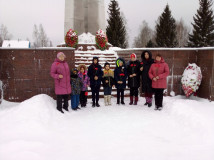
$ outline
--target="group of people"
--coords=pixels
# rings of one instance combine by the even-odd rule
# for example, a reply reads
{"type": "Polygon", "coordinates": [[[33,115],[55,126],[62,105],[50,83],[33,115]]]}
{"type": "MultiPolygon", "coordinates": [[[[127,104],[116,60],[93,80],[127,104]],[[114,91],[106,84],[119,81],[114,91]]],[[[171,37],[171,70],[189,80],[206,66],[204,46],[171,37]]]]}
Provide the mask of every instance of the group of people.
{"type": "Polygon", "coordinates": [[[117,104],[125,105],[124,98],[124,91],[126,87],[126,82],[128,77],[128,86],[130,89],[130,101],[129,105],[137,105],[139,97],[140,82],[142,82],[142,92],[144,93],[146,101],[145,105],[152,106],[152,99],[153,93],[155,96],[155,110],[161,110],[163,106],[163,94],[164,90],[167,86],[167,77],[169,73],[169,69],[168,65],[160,54],[156,55],[155,59],[152,59],[152,53],[147,50],[142,53],[141,57],[142,61],[138,61],[135,53],[130,54],[130,61],[126,64],[123,58],[118,58],[116,61],[116,67],[113,72],[110,68],[110,63],[106,62],[103,69],[99,62],[99,57],[93,57],[92,63],[88,68],[83,64],[79,65],[78,68],[75,68],[70,71],[69,66],[66,61],[66,55],[62,52],[57,53],[57,57],[52,65],[50,74],[54,78],[55,82],[55,93],[57,97],[57,109],[62,113],[64,113],[63,109],[68,111],[68,100],[71,95],[71,107],[74,111],[80,109],[79,104],[83,107],[86,107],[87,102],[88,90],[89,86],[91,88],[92,96],[92,107],[100,107],[99,100],[99,96],[101,85],[103,85],[104,93],[104,102],[106,106],[111,104],[111,98],[112,88],[116,87],[117,91],[117,104]]]}

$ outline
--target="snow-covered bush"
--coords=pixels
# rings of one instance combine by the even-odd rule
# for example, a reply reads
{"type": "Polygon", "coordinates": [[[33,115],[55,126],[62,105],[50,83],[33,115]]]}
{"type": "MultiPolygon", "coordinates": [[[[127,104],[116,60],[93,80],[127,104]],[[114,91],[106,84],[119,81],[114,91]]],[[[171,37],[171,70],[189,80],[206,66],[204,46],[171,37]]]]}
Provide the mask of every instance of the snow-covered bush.
{"type": "Polygon", "coordinates": [[[188,97],[194,93],[198,90],[202,80],[202,76],[200,67],[199,67],[194,63],[192,64],[188,64],[188,65],[184,71],[184,73],[183,73],[181,81],[183,90],[186,96],[187,97],[188,97]]]}

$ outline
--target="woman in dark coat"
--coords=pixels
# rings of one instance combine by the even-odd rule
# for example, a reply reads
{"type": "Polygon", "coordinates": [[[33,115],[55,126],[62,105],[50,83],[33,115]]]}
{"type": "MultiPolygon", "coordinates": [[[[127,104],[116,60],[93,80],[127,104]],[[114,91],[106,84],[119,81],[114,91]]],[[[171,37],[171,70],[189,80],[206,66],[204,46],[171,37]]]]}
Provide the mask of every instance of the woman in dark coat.
{"type": "Polygon", "coordinates": [[[100,107],[99,102],[98,104],[99,100],[99,93],[102,79],[103,73],[101,65],[99,65],[98,57],[93,57],[93,61],[91,65],[90,65],[88,69],[88,73],[87,73],[90,79],[90,85],[92,93],[92,100],[93,102],[92,107],[95,107],[95,105],[98,107],[100,107]],[[95,101],[95,96],[96,98],[96,104],[95,101]]]}
{"type": "Polygon", "coordinates": [[[138,92],[139,94],[138,90],[140,86],[140,62],[138,61],[135,53],[132,53],[130,57],[131,60],[128,63],[127,69],[128,79],[128,85],[130,89],[130,103],[128,104],[132,105],[133,103],[134,96],[135,96],[134,105],[137,105],[138,99],[138,92]]]}
{"type": "Polygon", "coordinates": [[[117,104],[120,104],[120,97],[121,99],[121,104],[125,105],[124,100],[124,90],[126,87],[127,72],[124,59],[120,58],[119,57],[116,61],[116,67],[114,71],[115,85],[117,89],[117,104]]]}
{"type": "Polygon", "coordinates": [[[142,72],[142,93],[146,94],[145,95],[146,103],[143,105],[148,105],[148,107],[151,107],[152,105],[152,98],[153,92],[152,85],[152,81],[149,77],[148,73],[151,66],[154,62],[154,59],[152,59],[152,54],[151,52],[147,50],[148,51],[143,51],[141,55],[142,62],[141,63],[141,69],[140,69],[142,72]]]}

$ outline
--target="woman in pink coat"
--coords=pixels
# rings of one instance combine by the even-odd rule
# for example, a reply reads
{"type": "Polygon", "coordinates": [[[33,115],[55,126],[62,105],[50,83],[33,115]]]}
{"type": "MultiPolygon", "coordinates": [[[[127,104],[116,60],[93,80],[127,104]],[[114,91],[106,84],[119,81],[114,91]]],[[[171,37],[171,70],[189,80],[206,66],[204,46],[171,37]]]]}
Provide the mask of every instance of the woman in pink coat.
{"type": "Polygon", "coordinates": [[[154,62],[150,68],[149,72],[149,76],[152,81],[152,88],[154,89],[155,95],[155,110],[161,110],[163,106],[162,104],[163,100],[163,92],[166,87],[167,89],[167,79],[166,81],[168,74],[169,76],[169,69],[168,65],[164,60],[160,54],[158,54],[155,59],[155,64],[154,62]]]}
{"type": "Polygon", "coordinates": [[[58,110],[62,113],[64,113],[62,109],[66,109],[64,110],[68,111],[68,100],[69,96],[71,93],[70,76],[70,70],[68,65],[66,61],[65,60],[66,57],[64,53],[63,52],[59,52],[57,55],[57,57],[51,67],[51,73],[50,71],[51,77],[53,77],[55,81],[55,93],[57,96],[57,110],[58,110]],[[62,105],[62,101],[64,102],[63,107],[62,105]]]}

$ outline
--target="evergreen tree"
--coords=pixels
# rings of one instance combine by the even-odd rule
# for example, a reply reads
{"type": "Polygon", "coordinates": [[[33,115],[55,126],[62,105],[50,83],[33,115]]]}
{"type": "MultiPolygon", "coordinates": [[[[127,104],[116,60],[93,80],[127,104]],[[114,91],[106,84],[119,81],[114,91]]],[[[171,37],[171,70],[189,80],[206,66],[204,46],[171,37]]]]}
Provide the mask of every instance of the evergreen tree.
{"type": "Polygon", "coordinates": [[[123,20],[125,19],[121,16],[121,15],[119,6],[117,1],[115,0],[111,0],[108,10],[109,18],[107,21],[108,23],[108,25],[106,29],[106,33],[108,38],[109,43],[116,47],[126,48],[127,46],[127,38],[126,40],[127,34],[125,24],[123,20]]]}
{"type": "Polygon", "coordinates": [[[161,16],[159,18],[158,22],[156,26],[156,41],[157,47],[168,47],[172,48],[176,46],[177,45],[176,32],[176,22],[174,18],[172,17],[171,12],[169,8],[169,5],[167,4],[165,9],[161,16]]]}
{"type": "Polygon", "coordinates": [[[146,48],[154,48],[155,46],[155,44],[151,41],[153,40],[149,40],[147,44],[146,43],[146,48]]]}
{"type": "Polygon", "coordinates": [[[214,17],[213,13],[212,8],[211,9],[213,3],[212,0],[199,0],[200,7],[199,8],[197,11],[197,14],[193,17],[194,23],[192,23],[193,27],[193,31],[192,34],[189,34],[189,39],[188,46],[191,47],[203,47],[214,46],[214,17]]]}

